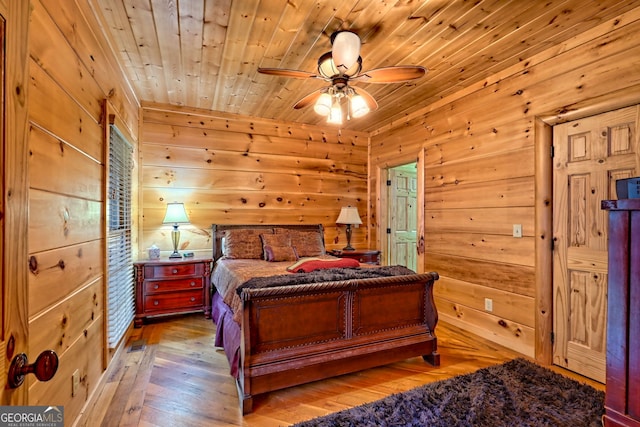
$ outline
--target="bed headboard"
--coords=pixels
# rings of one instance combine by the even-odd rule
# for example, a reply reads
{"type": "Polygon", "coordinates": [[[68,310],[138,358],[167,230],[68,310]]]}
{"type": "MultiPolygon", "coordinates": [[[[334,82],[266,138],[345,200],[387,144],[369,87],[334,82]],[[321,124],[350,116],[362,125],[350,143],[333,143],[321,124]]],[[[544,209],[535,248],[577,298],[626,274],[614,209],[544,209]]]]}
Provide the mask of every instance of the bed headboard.
{"type": "Polygon", "coordinates": [[[322,240],[324,244],[323,224],[252,224],[212,224],[212,251],[214,261],[218,259],[223,255],[222,250],[222,238],[224,237],[227,230],[240,229],[250,229],[257,230],[272,231],[277,228],[282,229],[319,232],[323,238],[322,240]]]}

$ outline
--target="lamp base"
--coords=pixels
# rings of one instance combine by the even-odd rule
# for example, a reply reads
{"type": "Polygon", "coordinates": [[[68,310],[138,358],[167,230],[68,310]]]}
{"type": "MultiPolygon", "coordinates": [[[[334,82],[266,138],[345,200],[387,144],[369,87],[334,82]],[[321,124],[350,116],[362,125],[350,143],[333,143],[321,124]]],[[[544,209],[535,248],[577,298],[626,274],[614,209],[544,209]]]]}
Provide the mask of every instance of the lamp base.
{"type": "Polygon", "coordinates": [[[180,232],[178,229],[178,224],[174,224],[173,229],[171,233],[173,246],[173,252],[169,257],[169,259],[173,259],[182,258],[182,256],[178,251],[178,246],[180,238],[180,232]]]}
{"type": "Polygon", "coordinates": [[[351,246],[351,239],[352,233],[351,224],[347,224],[346,227],[347,246],[342,249],[345,251],[352,251],[356,249],[351,246]]]}

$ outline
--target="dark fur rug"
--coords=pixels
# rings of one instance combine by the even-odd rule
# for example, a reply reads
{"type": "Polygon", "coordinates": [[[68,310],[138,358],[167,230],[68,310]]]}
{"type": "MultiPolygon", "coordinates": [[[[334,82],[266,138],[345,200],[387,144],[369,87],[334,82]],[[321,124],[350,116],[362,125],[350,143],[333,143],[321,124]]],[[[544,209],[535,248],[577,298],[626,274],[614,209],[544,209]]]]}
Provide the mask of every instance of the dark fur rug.
{"type": "Polygon", "coordinates": [[[604,413],[604,393],[523,359],[515,359],[504,364],[481,369],[473,373],[429,384],[373,402],[297,424],[296,427],[328,426],[343,427],[377,426],[384,427],[413,426],[417,427],[436,426],[446,427],[461,426],[529,426],[533,427],[546,426],[602,426],[601,418],[604,413]]]}

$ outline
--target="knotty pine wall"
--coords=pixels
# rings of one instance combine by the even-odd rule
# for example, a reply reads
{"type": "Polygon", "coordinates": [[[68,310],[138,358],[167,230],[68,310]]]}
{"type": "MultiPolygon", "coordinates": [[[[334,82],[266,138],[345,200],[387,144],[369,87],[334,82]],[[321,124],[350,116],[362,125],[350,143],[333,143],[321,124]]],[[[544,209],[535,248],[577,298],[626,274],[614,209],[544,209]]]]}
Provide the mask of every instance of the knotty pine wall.
{"type": "Polygon", "coordinates": [[[29,221],[28,230],[29,276],[28,284],[29,360],[34,360],[43,349],[55,350],[60,359],[58,371],[50,382],[39,382],[28,375],[29,405],[63,405],[65,410],[65,424],[72,425],[88,398],[97,388],[109,357],[105,348],[105,253],[104,249],[105,157],[105,121],[103,115],[105,107],[113,113],[123,132],[136,142],[139,108],[103,38],[96,36],[99,26],[85,0],[33,0],[29,36],[28,138],[29,150],[29,221]],[[79,370],[81,381],[78,393],[72,398],[71,380],[74,370],[79,370]]]}
{"type": "Polygon", "coordinates": [[[352,243],[356,248],[367,248],[368,134],[358,132],[273,121],[212,112],[147,104],[143,104],[140,152],[140,204],[143,214],[140,241],[140,257],[145,257],[147,248],[154,244],[160,248],[164,257],[172,251],[171,226],[162,226],[166,203],[176,201],[184,203],[191,221],[190,225],[180,226],[181,236],[180,250],[211,254],[211,224],[253,223],[272,224],[321,223],[325,229],[325,245],[329,250],[346,246],[345,227],[335,223],[342,206],[357,206],[364,225],[353,230],[352,243]]]}
{"type": "MultiPolygon", "coordinates": [[[[379,196],[376,170],[400,163],[407,163],[424,151],[425,221],[425,271],[439,271],[440,279],[434,287],[440,318],[533,357],[538,340],[550,340],[550,331],[536,331],[536,320],[549,315],[550,301],[539,295],[540,312],[536,311],[536,272],[540,273],[546,267],[536,263],[536,243],[544,251],[551,252],[551,234],[545,230],[535,233],[536,204],[548,206],[549,199],[536,198],[536,186],[552,178],[536,175],[536,132],[545,132],[544,122],[551,124],[640,102],[639,58],[640,7],[577,37],[562,45],[554,47],[484,81],[432,105],[427,106],[404,122],[382,128],[371,135],[370,182],[374,202],[379,196]],[[524,238],[512,238],[512,224],[522,224],[524,238]],[[493,312],[484,311],[484,297],[493,299],[493,312]]],[[[376,206],[377,211],[384,212],[384,207],[376,206]]],[[[541,286],[552,286],[548,281],[541,286]]]]}

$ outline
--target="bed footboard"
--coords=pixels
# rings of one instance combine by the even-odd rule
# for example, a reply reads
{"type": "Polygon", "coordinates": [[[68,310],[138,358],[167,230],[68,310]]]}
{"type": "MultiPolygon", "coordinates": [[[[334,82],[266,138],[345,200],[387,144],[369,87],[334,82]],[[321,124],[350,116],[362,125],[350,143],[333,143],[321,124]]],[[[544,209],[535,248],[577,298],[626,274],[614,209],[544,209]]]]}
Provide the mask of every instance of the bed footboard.
{"type": "Polygon", "coordinates": [[[438,273],[423,274],[319,283],[302,285],[242,290],[243,308],[241,356],[238,390],[244,415],[252,410],[254,395],[356,371],[421,355],[425,361],[437,366],[440,361],[434,332],[438,318],[432,292],[434,281],[438,279],[438,273]]]}

